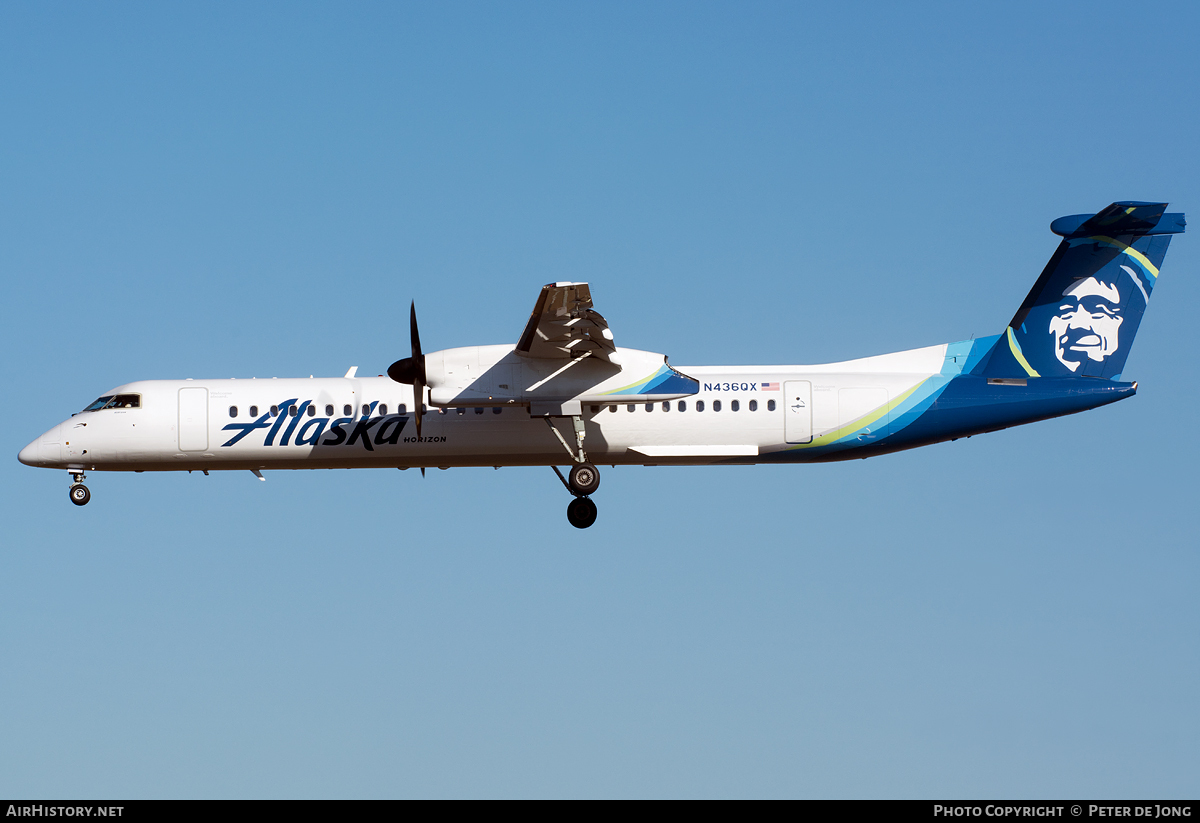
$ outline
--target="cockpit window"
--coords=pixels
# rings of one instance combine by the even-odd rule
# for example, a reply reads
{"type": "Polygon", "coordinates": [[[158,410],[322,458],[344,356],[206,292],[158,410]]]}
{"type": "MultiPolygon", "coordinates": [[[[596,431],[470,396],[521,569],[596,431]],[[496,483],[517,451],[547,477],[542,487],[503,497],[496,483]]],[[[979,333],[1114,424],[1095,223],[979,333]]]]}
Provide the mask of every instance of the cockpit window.
{"type": "Polygon", "coordinates": [[[89,412],[104,409],[119,409],[140,408],[140,395],[136,394],[122,394],[118,395],[101,397],[84,409],[85,412],[89,412]]]}

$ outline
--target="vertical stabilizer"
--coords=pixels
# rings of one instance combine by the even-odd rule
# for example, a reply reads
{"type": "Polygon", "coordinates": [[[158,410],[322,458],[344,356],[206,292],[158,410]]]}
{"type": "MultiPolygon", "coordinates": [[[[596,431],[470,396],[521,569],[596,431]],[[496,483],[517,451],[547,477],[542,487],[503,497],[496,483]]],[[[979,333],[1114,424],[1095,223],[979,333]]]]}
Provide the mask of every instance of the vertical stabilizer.
{"type": "Polygon", "coordinates": [[[1000,339],[982,373],[990,377],[1091,377],[1119,379],[1146,306],[1157,280],[1172,235],[1184,231],[1184,214],[1164,214],[1166,203],[1116,202],[1095,215],[1076,215],[1055,219],[1050,229],[1064,238],[1000,339]]]}

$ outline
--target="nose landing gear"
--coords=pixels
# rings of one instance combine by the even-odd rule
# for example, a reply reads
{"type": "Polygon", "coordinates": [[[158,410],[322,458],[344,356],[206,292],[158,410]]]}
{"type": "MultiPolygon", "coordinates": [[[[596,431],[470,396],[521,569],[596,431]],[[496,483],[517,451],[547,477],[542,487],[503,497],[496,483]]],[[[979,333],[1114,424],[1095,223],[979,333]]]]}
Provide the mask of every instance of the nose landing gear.
{"type": "Polygon", "coordinates": [[[90,500],[90,491],[83,483],[85,476],[83,472],[72,473],[73,482],[69,490],[69,495],[71,502],[78,506],[85,506],[90,500]]]}

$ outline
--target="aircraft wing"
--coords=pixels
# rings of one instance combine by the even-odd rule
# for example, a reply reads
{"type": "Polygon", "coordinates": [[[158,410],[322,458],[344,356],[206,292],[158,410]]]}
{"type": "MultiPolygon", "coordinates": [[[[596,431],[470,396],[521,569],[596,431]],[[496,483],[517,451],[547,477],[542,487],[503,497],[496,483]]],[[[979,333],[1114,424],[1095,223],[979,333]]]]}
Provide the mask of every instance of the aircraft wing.
{"type": "Polygon", "coordinates": [[[589,286],[585,283],[558,282],[546,285],[542,288],[530,318],[516,347],[517,352],[533,358],[556,359],[571,359],[587,354],[607,359],[616,349],[611,332],[605,319],[593,309],[589,286]]]}

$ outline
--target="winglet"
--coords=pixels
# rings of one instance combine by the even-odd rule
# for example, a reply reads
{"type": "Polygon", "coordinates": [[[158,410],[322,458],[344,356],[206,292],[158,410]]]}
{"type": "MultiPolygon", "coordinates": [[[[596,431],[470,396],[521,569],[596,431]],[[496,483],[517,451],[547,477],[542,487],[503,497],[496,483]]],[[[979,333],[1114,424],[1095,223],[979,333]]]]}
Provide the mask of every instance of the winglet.
{"type": "Polygon", "coordinates": [[[344,376],[344,378],[355,378],[357,370],[357,366],[351,366],[348,370],[344,376]]]}

